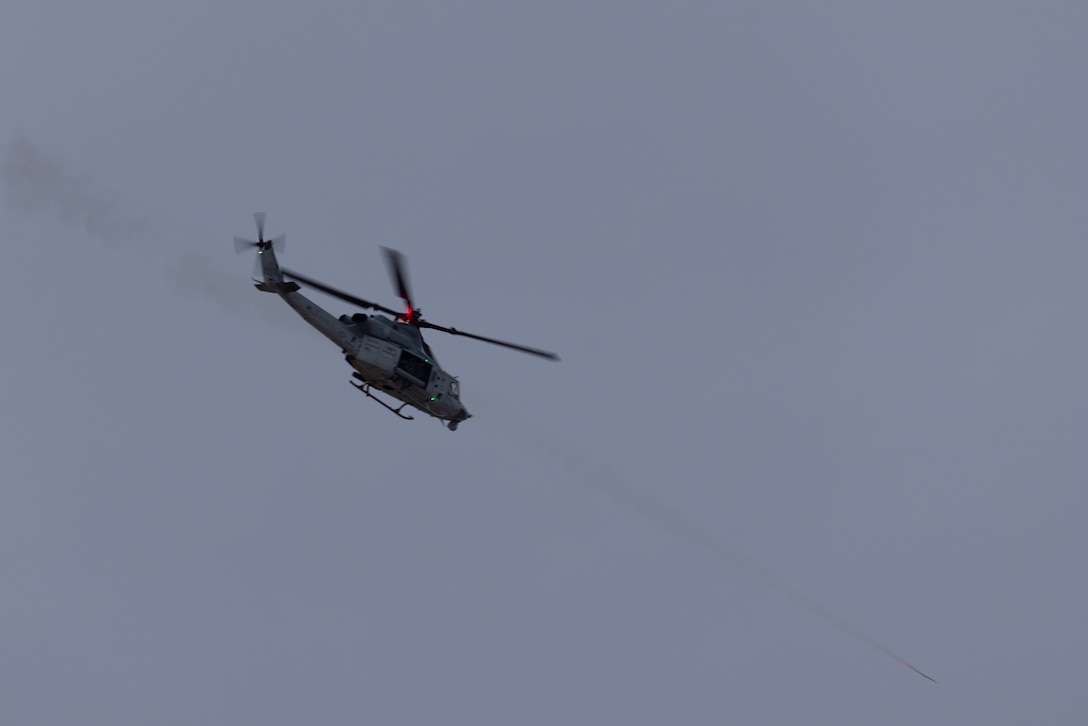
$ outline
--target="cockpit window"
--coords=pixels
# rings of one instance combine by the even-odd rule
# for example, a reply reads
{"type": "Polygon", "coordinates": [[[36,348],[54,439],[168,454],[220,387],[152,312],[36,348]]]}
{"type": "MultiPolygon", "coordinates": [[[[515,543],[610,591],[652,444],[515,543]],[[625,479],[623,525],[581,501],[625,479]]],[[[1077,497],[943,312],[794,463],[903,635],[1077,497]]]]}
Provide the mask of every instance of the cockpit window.
{"type": "Polygon", "coordinates": [[[457,380],[451,380],[449,384],[449,391],[452,396],[456,398],[459,397],[459,384],[457,380]]]}

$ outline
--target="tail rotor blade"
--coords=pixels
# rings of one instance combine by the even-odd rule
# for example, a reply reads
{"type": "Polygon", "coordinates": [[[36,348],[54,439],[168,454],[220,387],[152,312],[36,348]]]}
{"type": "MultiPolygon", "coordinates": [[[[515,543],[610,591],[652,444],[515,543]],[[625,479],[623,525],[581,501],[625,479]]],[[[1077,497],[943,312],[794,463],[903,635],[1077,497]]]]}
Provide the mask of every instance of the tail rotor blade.
{"type": "Polygon", "coordinates": [[[285,249],[286,237],[284,233],[269,241],[264,239],[264,228],[267,215],[263,212],[256,212],[254,215],[258,233],[258,238],[256,241],[246,238],[238,236],[234,236],[234,243],[236,252],[240,254],[250,248],[255,247],[263,250],[271,246],[278,252],[281,252],[285,249]]]}
{"type": "Polygon", "coordinates": [[[234,244],[236,253],[241,254],[245,252],[249,249],[258,245],[256,241],[251,240],[238,236],[234,236],[234,244]]]}
{"type": "Polygon", "coordinates": [[[266,212],[255,212],[254,217],[258,232],[258,242],[264,242],[264,229],[266,216],[266,212]]]}

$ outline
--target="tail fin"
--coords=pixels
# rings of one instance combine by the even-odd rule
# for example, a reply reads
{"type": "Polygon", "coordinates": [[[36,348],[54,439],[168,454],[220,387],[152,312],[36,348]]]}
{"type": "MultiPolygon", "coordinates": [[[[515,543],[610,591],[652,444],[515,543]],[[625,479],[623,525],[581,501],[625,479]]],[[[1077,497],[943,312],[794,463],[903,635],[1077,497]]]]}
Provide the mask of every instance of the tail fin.
{"type": "Polygon", "coordinates": [[[283,293],[296,291],[300,289],[298,284],[293,281],[285,281],[280,267],[276,258],[274,248],[270,246],[260,250],[258,259],[260,264],[262,280],[255,284],[256,288],[263,291],[275,293],[283,293]]]}

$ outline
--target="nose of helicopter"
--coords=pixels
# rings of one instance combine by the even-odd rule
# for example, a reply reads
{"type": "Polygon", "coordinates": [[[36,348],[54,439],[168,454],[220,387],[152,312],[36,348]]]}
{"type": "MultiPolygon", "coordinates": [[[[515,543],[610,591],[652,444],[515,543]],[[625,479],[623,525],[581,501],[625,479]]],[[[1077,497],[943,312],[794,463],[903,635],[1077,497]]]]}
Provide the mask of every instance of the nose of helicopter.
{"type": "Polygon", "coordinates": [[[448,420],[447,426],[450,431],[454,431],[460,423],[469,418],[471,418],[471,415],[463,405],[462,405],[457,413],[448,420]]]}

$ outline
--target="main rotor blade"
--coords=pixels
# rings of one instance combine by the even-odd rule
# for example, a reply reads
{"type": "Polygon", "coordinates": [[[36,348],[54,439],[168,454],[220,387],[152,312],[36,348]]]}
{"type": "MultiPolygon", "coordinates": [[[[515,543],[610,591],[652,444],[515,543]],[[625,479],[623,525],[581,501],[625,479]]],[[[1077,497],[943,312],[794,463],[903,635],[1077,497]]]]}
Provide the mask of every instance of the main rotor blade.
{"type": "Polygon", "coordinates": [[[397,294],[403,299],[408,307],[409,311],[414,310],[414,305],[411,296],[407,280],[406,265],[403,260],[403,255],[398,251],[386,247],[382,247],[390,275],[393,279],[397,294]]]}
{"type": "Polygon", "coordinates": [[[556,361],[560,360],[559,356],[554,353],[516,344],[509,342],[478,335],[461,331],[451,327],[440,326],[420,319],[417,323],[418,327],[432,329],[447,333],[452,335],[461,336],[485,342],[556,361]]]}
{"type": "Polygon", "coordinates": [[[284,275],[302,284],[318,290],[349,303],[365,309],[370,309],[386,313],[395,317],[400,314],[398,312],[370,302],[358,297],[342,291],[288,269],[281,269],[284,275]]]}

